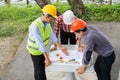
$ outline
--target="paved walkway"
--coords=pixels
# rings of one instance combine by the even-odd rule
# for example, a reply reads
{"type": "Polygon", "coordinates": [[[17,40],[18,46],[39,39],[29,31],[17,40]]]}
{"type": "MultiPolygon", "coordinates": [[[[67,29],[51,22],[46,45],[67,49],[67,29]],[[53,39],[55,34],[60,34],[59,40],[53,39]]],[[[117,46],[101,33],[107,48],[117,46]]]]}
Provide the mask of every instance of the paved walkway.
{"type": "Polygon", "coordinates": [[[118,80],[120,80],[120,70],[119,68],[119,73],[118,80]]]}
{"type": "MultiPolygon", "coordinates": [[[[23,41],[17,51],[15,56],[14,57],[14,58],[10,64],[7,70],[6,69],[6,73],[0,78],[0,80],[34,80],[33,75],[33,67],[32,62],[30,58],[30,56],[26,50],[25,46],[26,44],[27,34],[25,38],[23,41]]],[[[120,41],[119,43],[120,37],[120,32],[119,34],[120,28],[120,23],[110,22],[98,22],[94,23],[89,23],[92,24],[93,24],[97,26],[107,35],[110,40],[112,44],[115,49],[116,55],[116,60],[114,64],[113,65],[111,74],[112,80],[118,80],[119,71],[120,63],[120,41]]],[[[60,80],[65,74],[66,73],[52,72],[47,72],[48,80],[60,80]]]]}

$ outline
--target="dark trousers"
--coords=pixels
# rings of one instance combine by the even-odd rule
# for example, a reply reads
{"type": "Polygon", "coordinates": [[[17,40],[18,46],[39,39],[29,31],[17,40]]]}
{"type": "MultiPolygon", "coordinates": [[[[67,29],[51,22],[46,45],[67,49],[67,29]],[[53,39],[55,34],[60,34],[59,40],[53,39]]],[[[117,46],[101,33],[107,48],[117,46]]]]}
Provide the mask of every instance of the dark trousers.
{"type": "Polygon", "coordinates": [[[100,56],[98,56],[94,66],[95,68],[95,70],[97,74],[98,80],[111,80],[111,76],[110,75],[112,64],[114,63],[115,59],[115,53],[113,52],[110,56],[106,57],[100,56]]]}
{"type": "Polygon", "coordinates": [[[68,32],[64,32],[63,29],[60,29],[60,36],[61,44],[68,44],[68,40],[70,40],[70,44],[76,44],[75,34],[73,33],[68,32]]]}
{"type": "Polygon", "coordinates": [[[44,59],[45,61],[45,59],[43,55],[37,56],[35,56],[31,55],[32,61],[33,61],[34,69],[34,74],[35,80],[46,80],[45,67],[44,59]]]}

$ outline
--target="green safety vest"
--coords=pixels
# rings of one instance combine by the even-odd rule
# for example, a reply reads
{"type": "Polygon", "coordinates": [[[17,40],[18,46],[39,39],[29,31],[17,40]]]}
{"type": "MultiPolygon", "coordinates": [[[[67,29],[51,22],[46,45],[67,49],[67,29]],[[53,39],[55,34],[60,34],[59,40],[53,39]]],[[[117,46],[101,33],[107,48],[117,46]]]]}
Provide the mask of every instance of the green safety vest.
{"type": "MultiPolygon", "coordinates": [[[[38,18],[37,20],[36,20],[31,24],[36,24],[38,28],[42,38],[44,45],[44,46],[48,46],[47,45],[49,41],[50,33],[50,24],[47,24],[44,30],[44,27],[43,29],[42,22],[41,24],[38,18]]],[[[42,53],[41,51],[40,53],[38,46],[36,45],[36,41],[31,37],[30,36],[28,37],[27,48],[30,54],[35,55],[41,55],[42,53]]]]}

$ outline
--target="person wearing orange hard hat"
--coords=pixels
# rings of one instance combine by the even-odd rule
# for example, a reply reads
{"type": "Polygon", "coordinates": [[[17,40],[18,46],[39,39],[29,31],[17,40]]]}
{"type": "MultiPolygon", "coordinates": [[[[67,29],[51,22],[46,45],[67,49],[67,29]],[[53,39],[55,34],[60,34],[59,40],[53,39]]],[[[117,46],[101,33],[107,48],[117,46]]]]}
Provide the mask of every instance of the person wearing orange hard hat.
{"type": "Polygon", "coordinates": [[[115,59],[115,53],[113,48],[107,37],[105,36],[103,32],[100,31],[97,27],[93,26],[88,26],[85,21],[84,21],[80,19],[75,19],[74,21],[73,19],[71,26],[70,25],[71,32],[73,32],[76,36],[76,38],[77,40],[81,40],[81,38],[84,38],[84,42],[85,46],[84,53],[82,61],[82,66],[80,66],[77,70],[78,74],[81,74],[85,72],[86,66],[89,62],[91,58],[92,53],[94,50],[96,54],[98,54],[96,61],[94,65],[95,70],[97,74],[98,80],[111,80],[110,71],[111,73],[112,64],[114,63],[115,59]]]}
{"type": "Polygon", "coordinates": [[[42,10],[42,15],[34,21],[33,21],[29,27],[29,33],[28,37],[27,46],[26,46],[28,51],[30,54],[33,62],[34,68],[34,74],[35,80],[47,80],[46,77],[45,71],[45,67],[49,66],[51,63],[51,62],[47,54],[46,47],[49,42],[49,39],[55,44],[57,45],[59,49],[67,55],[69,55],[67,49],[63,47],[62,46],[55,35],[51,27],[50,23],[55,17],[56,19],[56,7],[54,5],[48,4],[49,5],[45,5],[42,10]]]}

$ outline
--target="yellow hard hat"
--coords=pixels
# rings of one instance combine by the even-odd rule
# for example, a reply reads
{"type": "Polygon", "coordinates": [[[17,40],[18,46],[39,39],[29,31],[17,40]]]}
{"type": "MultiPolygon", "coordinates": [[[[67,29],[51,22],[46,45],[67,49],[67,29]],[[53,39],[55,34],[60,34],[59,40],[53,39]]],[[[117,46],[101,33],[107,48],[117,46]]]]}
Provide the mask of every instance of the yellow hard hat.
{"type": "Polygon", "coordinates": [[[42,10],[43,14],[44,12],[50,15],[55,18],[56,16],[57,10],[56,12],[56,7],[54,5],[48,4],[49,5],[45,5],[42,10]]]}

